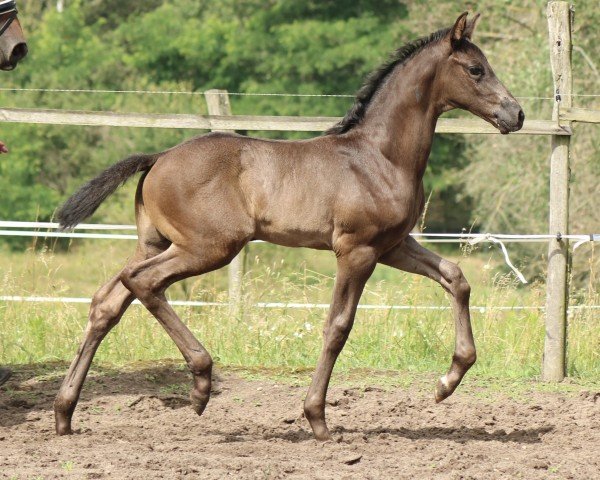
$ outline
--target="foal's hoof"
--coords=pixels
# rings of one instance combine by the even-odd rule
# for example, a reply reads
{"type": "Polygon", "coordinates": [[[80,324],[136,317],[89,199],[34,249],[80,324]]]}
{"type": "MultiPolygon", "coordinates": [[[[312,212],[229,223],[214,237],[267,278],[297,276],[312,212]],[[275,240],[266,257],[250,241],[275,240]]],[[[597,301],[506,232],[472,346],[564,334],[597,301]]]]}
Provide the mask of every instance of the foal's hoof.
{"type": "Polygon", "coordinates": [[[69,403],[62,402],[57,399],[54,406],[55,422],[55,426],[56,434],[60,436],[65,435],[71,435],[73,432],[71,426],[74,407],[69,403]]]}
{"type": "Polygon", "coordinates": [[[310,421],[310,418],[307,418],[312,429],[315,439],[320,442],[325,442],[332,441],[333,438],[325,422],[320,421],[316,420],[310,421]]]}
{"type": "Polygon", "coordinates": [[[57,418],[56,421],[56,434],[59,436],[70,435],[74,434],[73,433],[71,426],[71,422],[67,420],[57,418]]]}
{"type": "Polygon", "coordinates": [[[333,441],[333,438],[331,434],[328,431],[324,433],[318,433],[320,434],[315,433],[315,439],[320,442],[326,442],[333,441]]]}
{"type": "Polygon", "coordinates": [[[205,395],[199,395],[192,392],[190,396],[191,402],[192,407],[198,415],[202,415],[207,405],[209,400],[209,396],[205,395]]]}
{"type": "Polygon", "coordinates": [[[437,404],[444,400],[452,394],[455,388],[451,388],[448,384],[447,376],[442,376],[438,381],[435,392],[435,400],[437,404]]]}

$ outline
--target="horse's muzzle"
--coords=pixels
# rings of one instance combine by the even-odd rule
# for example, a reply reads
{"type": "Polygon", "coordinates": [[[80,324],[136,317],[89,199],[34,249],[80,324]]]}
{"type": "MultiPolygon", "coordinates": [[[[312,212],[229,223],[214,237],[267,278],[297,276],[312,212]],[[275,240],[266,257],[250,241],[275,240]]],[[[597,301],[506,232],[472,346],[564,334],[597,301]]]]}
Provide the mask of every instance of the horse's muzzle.
{"type": "Polygon", "coordinates": [[[14,70],[20,61],[27,56],[28,52],[28,45],[24,42],[20,42],[15,45],[8,56],[8,59],[0,65],[0,69],[6,71],[14,70]]]}

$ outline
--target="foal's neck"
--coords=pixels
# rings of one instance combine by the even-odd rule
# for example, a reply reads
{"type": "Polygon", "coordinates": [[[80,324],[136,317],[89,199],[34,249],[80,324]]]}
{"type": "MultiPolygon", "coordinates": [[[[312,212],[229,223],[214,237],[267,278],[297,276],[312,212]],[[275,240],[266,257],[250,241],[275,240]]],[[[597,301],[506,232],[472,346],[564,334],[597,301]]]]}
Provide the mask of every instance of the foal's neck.
{"type": "Polygon", "coordinates": [[[392,163],[410,175],[414,175],[418,182],[422,179],[430,152],[437,120],[443,111],[443,107],[434,88],[437,65],[442,55],[438,48],[432,47],[419,52],[405,63],[396,68],[374,96],[358,129],[366,135],[392,163]]]}

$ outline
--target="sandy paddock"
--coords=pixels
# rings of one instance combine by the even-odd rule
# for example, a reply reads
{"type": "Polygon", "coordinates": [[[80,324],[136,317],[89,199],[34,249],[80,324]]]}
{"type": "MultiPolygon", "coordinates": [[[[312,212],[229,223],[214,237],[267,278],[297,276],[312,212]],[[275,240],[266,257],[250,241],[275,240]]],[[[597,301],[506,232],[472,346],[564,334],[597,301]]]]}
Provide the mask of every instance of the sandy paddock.
{"type": "Polygon", "coordinates": [[[301,411],[308,374],[302,374],[297,384],[229,370],[216,370],[211,401],[203,417],[197,417],[186,400],[190,376],[174,363],[151,367],[93,371],[86,385],[74,419],[75,436],[57,437],[54,433],[52,402],[66,367],[60,366],[41,376],[31,369],[20,369],[0,391],[0,478],[31,479],[77,478],[92,479],[265,478],[341,479],[372,478],[424,479],[508,479],[585,479],[600,478],[600,393],[574,384],[565,392],[541,392],[532,385],[516,392],[508,384],[505,391],[468,378],[453,397],[438,406],[432,400],[433,375],[414,376],[408,387],[398,386],[401,376],[356,373],[330,388],[327,417],[336,441],[318,444],[313,438],[301,411]]]}

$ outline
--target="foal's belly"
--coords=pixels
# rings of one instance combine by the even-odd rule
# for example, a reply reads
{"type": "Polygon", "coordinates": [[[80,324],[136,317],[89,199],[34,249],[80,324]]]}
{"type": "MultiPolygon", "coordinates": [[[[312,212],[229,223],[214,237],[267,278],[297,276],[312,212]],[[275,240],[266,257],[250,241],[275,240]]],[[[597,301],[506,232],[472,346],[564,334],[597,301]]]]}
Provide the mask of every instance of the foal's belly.
{"type": "Polygon", "coordinates": [[[323,199],[311,198],[291,198],[272,198],[267,205],[254,211],[255,227],[255,238],[284,246],[299,247],[307,247],[321,249],[331,249],[333,231],[332,208],[328,205],[323,205],[323,199]]]}
{"type": "Polygon", "coordinates": [[[285,198],[270,198],[268,203],[261,208],[254,208],[255,238],[284,246],[324,249],[335,249],[337,241],[342,237],[352,237],[351,243],[359,245],[374,245],[386,250],[402,240],[412,229],[419,215],[415,204],[404,202],[402,204],[382,203],[373,204],[369,202],[370,196],[349,197],[343,194],[320,196],[315,195],[302,197],[292,195],[288,193],[285,198]]]}

